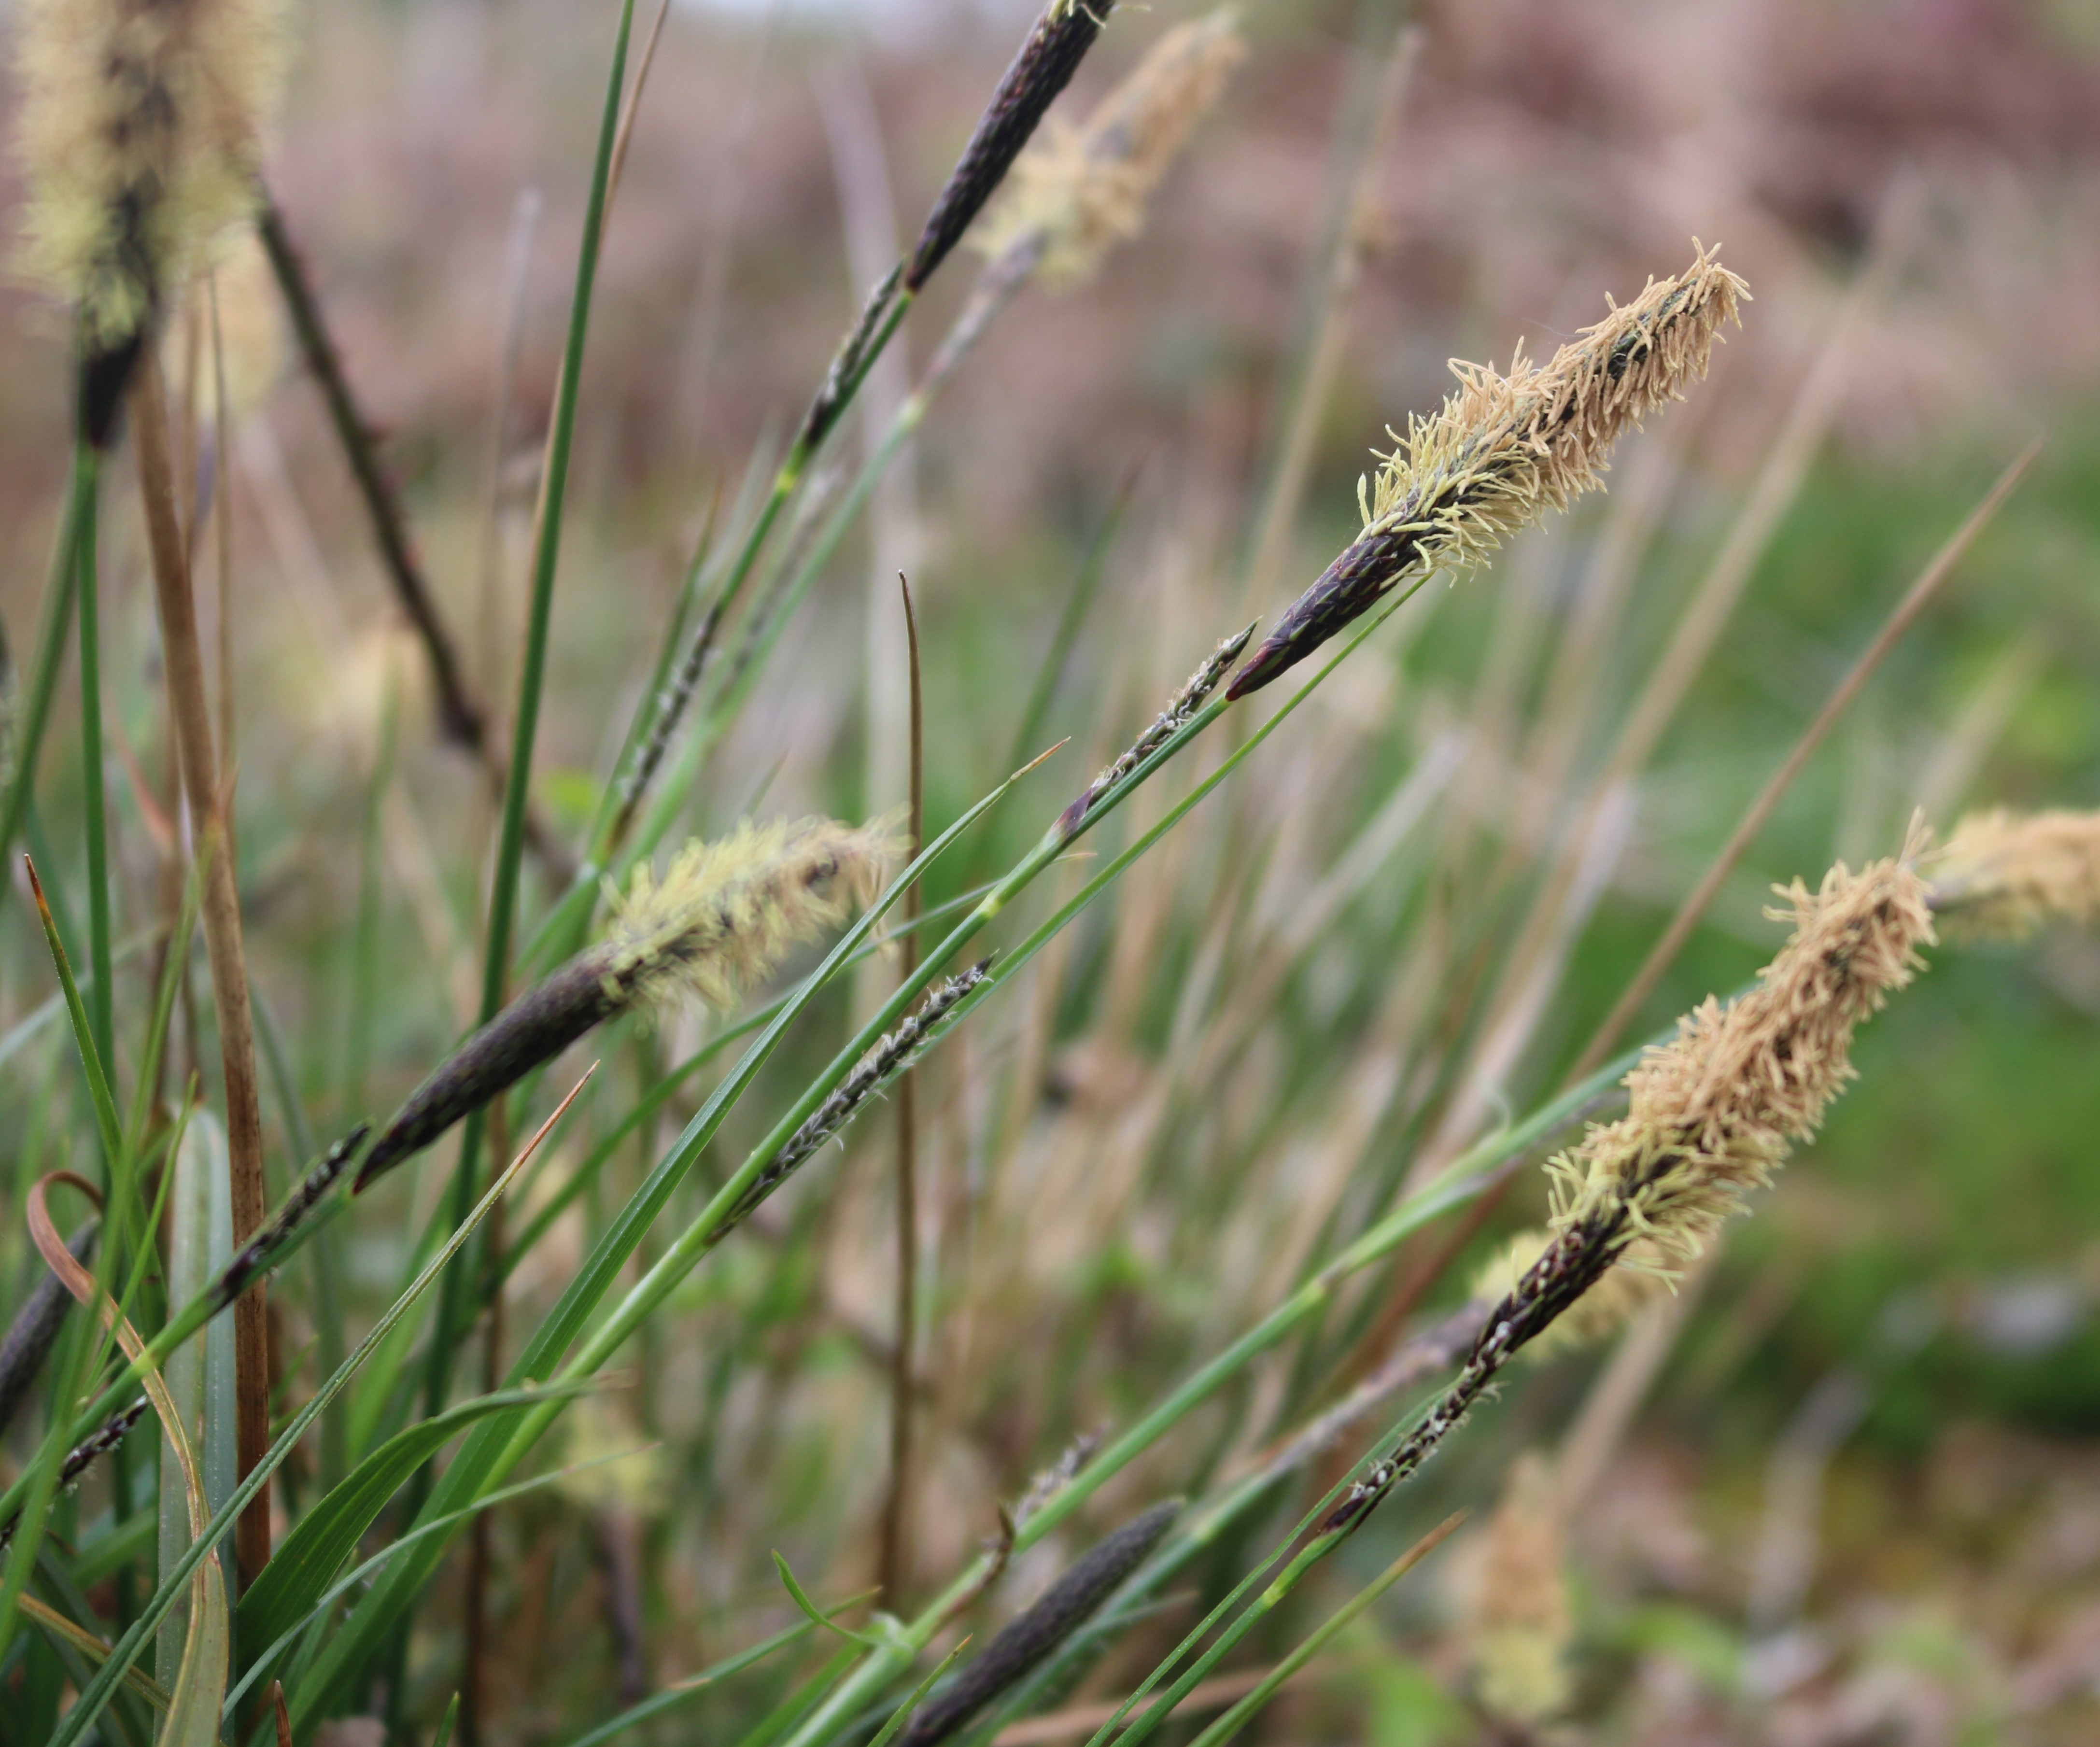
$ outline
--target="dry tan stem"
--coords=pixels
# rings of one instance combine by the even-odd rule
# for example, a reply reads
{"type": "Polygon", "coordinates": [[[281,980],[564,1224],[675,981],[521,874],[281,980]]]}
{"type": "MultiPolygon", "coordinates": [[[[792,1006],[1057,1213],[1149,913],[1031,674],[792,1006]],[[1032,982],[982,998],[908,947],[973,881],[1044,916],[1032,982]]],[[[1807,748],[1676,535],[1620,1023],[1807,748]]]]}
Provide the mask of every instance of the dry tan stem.
{"type": "MultiPolygon", "coordinates": [[[[211,973],[224,1076],[234,1243],[239,1247],[259,1227],[267,1212],[254,1038],[235,871],[226,827],[229,813],[218,781],[190,571],[177,514],[162,384],[157,360],[149,346],[143,353],[133,399],[142,495],[162,633],[168,689],[187,795],[205,868],[201,915],[211,973]]],[[[236,1304],[236,1448],[239,1473],[246,1476],[269,1448],[268,1372],[265,1292],[259,1282],[236,1304]]],[[[236,1531],[237,1563],[245,1587],[270,1557],[269,1490],[266,1485],[244,1511],[236,1531]]]]}
{"type": "Polygon", "coordinates": [[[1599,1066],[1678,955],[1727,879],[1764,826],[1806,764],[1888,654],[1937,593],[1947,576],[2010,492],[2040,450],[2036,439],[2011,463],[1983,501],[1933,558],[1842,681],[1752,805],[1673,919],[1568,1074],[1565,1083],[1574,1084],[1599,1066]]]}

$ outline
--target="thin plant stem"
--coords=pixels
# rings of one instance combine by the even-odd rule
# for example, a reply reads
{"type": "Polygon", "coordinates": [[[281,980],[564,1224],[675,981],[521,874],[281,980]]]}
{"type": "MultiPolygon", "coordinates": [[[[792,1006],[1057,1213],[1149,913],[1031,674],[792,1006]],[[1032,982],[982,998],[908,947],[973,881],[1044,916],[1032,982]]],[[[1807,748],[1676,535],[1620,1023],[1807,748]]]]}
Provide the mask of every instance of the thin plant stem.
{"type": "Polygon", "coordinates": [[[50,715],[66,643],[71,633],[78,590],[77,546],[89,504],[83,474],[77,464],[73,470],[72,487],[55,535],[44,599],[43,615],[24,705],[14,729],[11,777],[3,802],[0,802],[0,858],[6,855],[24,823],[33,792],[35,768],[50,715]]]}
{"type": "MultiPolygon", "coordinates": [[[[634,0],[621,0],[578,263],[558,399],[549,432],[536,535],[531,601],[514,721],[514,735],[489,907],[479,1025],[487,1023],[502,1007],[507,985],[532,763],[540,704],[580,382],[606,211],[612,150],[618,124],[634,0]]],[[[440,1283],[426,1391],[426,1411],[435,1414],[443,1405],[467,1268],[451,1270],[440,1283]]],[[[452,1198],[453,1224],[458,1224],[474,1201],[484,1119],[478,1111],[464,1125],[452,1198]]]]}
{"type": "MultiPolygon", "coordinates": [[[[917,1290],[917,1154],[915,1069],[908,1068],[897,1079],[893,1096],[896,1118],[896,1251],[895,1330],[892,1365],[889,1485],[882,1516],[877,1580],[881,1595],[893,1607],[902,1591],[910,1519],[917,1290]]],[[[916,858],[924,836],[924,764],[922,675],[917,625],[908,580],[899,576],[909,656],[909,812],[907,827],[908,855],[916,858]]],[[[913,928],[901,942],[902,981],[910,982],[918,968],[920,935],[913,928]]],[[[919,920],[923,896],[921,882],[915,880],[904,894],[903,910],[907,929],[919,920]]]]}
{"type": "Polygon", "coordinates": [[[1653,991],[1718,893],[1811,758],[1888,655],[1932,600],[1954,567],[2005,501],[2041,450],[2038,438],[2014,460],[1975,508],[1935,554],[1830,695],[1744,815],[1692,892],[1687,897],[1575,1064],[1568,1079],[1580,1079],[1611,1049],[1653,991]]]}
{"type": "MultiPolygon", "coordinates": [[[[509,775],[489,735],[488,709],[472,693],[462,661],[424,576],[404,509],[354,393],[302,258],[286,227],[283,214],[266,188],[260,196],[256,227],[285,303],[306,364],[321,390],[332,426],[353,475],[390,582],[421,644],[436,694],[440,726],[447,737],[467,750],[483,765],[490,783],[507,792],[509,775]]],[[[558,881],[573,876],[573,858],[534,810],[526,819],[527,841],[558,881]]]]}
{"type": "MultiPolygon", "coordinates": [[[[225,1088],[233,1239],[236,1246],[246,1243],[267,1215],[254,1040],[236,873],[227,825],[231,798],[220,787],[189,567],[176,515],[163,390],[157,361],[148,347],[140,360],[133,402],[139,471],[165,660],[168,689],[190,814],[207,847],[201,915],[210,969],[225,1088]]],[[[269,1449],[269,1394],[265,1289],[259,1278],[235,1306],[237,1466],[245,1478],[269,1449]]],[[[267,1563],[271,1545],[267,1485],[258,1488],[236,1533],[236,1560],[244,1586],[267,1563]]]]}
{"type": "Polygon", "coordinates": [[[74,452],[75,496],[81,501],[77,532],[81,722],[89,907],[90,1016],[97,1048],[105,1065],[113,1064],[113,973],[107,823],[108,809],[104,779],[98,566],[99,457],[84,439],[77,441],[74,452]]]}
{"type": "Polygon", "coordinates": [[[1333,205],[1323,220],[1317,271],[1304,327],[1301,362],[1278,439],[1244,578],[1243,603],[1272,586],[1282,572],[1288,541],[1296,523],[1320,427],[1346,348],[1350,307],[1366,259],[1365,221],[1383,164],[1383,147],[1393,130],[1422,46],[1420,26],[1395,28],[1400,8],[1374,1],[1367,34],[1393,31],[1390,46],[1371,42],[1362,45],[1361,87],[1339,117],[1333,205]]]}

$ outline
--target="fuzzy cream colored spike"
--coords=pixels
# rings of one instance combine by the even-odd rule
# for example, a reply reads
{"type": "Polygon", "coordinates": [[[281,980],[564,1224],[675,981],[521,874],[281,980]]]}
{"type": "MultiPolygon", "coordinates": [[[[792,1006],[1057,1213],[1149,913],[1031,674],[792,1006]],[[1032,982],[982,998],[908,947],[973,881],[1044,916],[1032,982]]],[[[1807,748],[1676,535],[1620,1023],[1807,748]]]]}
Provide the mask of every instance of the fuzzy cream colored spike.
{"type": "Polygon", "coordinates": [[[721,1008],[773,969],[789,949],[842,920],[854,902],[871,899],[898,849],[892,819],[857,827],[822,818],[801,822],[741,826],[723,840],[690,845],[658,880],[645,865],[620,898],[605,937],[518,996],[435,1069],[382,1129],[360,1165],[358,1192],[608,1018],[695,996],[721,1008]]]}
{"type": "Polygon", "coordinates": [[[2027,938],[2053,920],[2087,925],[2100,920],[2100,812],[2048,811],[2027,815],[1997,810],[1965,816],[1930,865],[1933,907],[1949,933],[1969,937],[2027,938]]]}
{"type": "Polygon", "coordinates": [[[33,276],[77,305],[86,350],[108,351],[134,340],[157,307],[254,208],[263,127],[280,81],[285,37],[280,0],[26,0],[19,38],[20,148],[31,189],[26,265],[33,276]]]}
{"type": "Polygon", "coordinates": [[[1750,991],[1724,1007],[1710,999],[1681,1021],[1675,1040],[1648,1052],[1628,1078],[1630,1111],[1617,1123],[1593,1128],[1578,1147],[1555,1161],[1555,1238],[1609,1223],[1628,1241],[1646,1237],[1662,1261],[1678,1264],[1694,1258],[1747,1192],[1764,1185],[1793,1145],[1815,1132],[1828,1105],[1853,1075],[1849,1052],[1855,1030],[1921,968],[1919,949],[1935,939],[1927,885],[1908,858],[1877,861],[1854,875],[1840,862],[1812,893],[1799,881],[1782,890],[1796,925],[1792,937],[1750,991]]]}
{"type": "Polygon", "coordinates": [[[615,902],[613,921],[600,948],[606,977],[630,991],[628,1003],[660,1005],[690,995],[719,1008],[731,1005],[743,989],[765,975],[793,943],[812,938],[873,897],[898,845],[889,820],[857,827],[815,818],[791,823],[744,824],[719,842],[691,844],[658,880],[646,866],[637,871],[629,892],[615,902]]]}
{"type": "Polygon", "coordinates": [[[1402,584],[1441,568],[1462,569],[1483,563],[1507,537],[1601,484],[1611,448],[1625,433],[1705,373],[1714,341],[1749,296],[1746,285],[1695,240],[1695,260],[1683,274],[1648,284],[1639,298],[1582,332],[1541,367],[1517,353],[1506,377],[1489,366],[1452,361],[1458,387],[1432,417],[1413,417],[1373,479],[1359,484],[1364,530],[1286,612],[1232,683],[1229,695],[1240,698],[1273,682],[1402,584]]]}

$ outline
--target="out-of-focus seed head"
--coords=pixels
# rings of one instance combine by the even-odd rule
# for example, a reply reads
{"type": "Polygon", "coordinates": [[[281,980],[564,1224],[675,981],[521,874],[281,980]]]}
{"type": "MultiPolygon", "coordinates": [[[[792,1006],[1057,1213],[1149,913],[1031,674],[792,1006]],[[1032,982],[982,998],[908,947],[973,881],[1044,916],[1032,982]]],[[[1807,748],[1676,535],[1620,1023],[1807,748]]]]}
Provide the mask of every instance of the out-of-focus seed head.
{"type": "Polygon", "coordinates": [[[27,0],[20,38],[20,150],[31,189],[25,264],[33,276],[75,306],[79,322],[83,426],[98,446],[109,439],[128,373],[155,315],[230,231],[253,211],[264,124],[280,81],[285,37],[280,0],[27,0]]]}
{"type": "Polygon", "coordinates": [[[1714,341],[1749,294],[1743,280],[1719,265],[1715,251],[1701,248],[1683,274],[1649,284],[1638,298],[1582,332],[1541,367],[1517,355],[1507,377],[1489,366],[1453,362],[1459,387],[1432,418],[1413,417],[1374,479],[1359,482],[1363,532],[1290,608],[1233,681],[1229,695],[1241,697],[1268,683],[1344,628],[1401,582],[1442,567],[1462,568],[1481,563],[1507,537],[1601,483],[1611,448],[1621,435],[1705,374],[1714,341]]]}
{"type": "Polygon", "coordinates": [[[856,827],[813,818],[793,823],[743,825],[718,842],[695,842],[677,857],[660,879],[646,866],[637,871],[628,893],[615,902],[613,919],[598,953],[605,979],[624,991],[624,1004],[660,1007],[693,995],[720,1009],[732,1006],[743,990],[765,977],[794,943],[814,938],[875,895],[900,846],[892,820],[856,827]]]}
{"type": "Polygon", "coordinates": [[[1573,1620],[1564,1565],[1564,1533],[1551,1469],[1536,1452],[1526,1452],[1512,1464],[1502,1497],[1466,1577],[1461,1627],[1480,1701],[1493,1715],[1527,1726],[1544,1723],[1566,1709],[1573,1693],[1568,1659],[1573,1637],[1573,1620]]]}
{"type": "Polygon", "coordinates": [[[606,1020],[637,1008],[660,1008],[694,995],[721,1009],[772,970],[795,942],[811,939],[874,895],[898,846],[891,819],[856,827],[823,818],[787,823],[743,824],[722,840],[690,845],[659,880],[646,866],[638,871],[626,895],[616,898],[607,936],[524,991],[439,1065],[394,1115],[366,1153],[355,1181],[356,1193],[606,1020]]]}
{"type": "Polygon", "coordinates": [[[1963,937],[2027,939],[2053,920],[2088,924],[2100,920],[2100,812],[2047,811],[2027,815],[1997,810],[1966,816],[1959,823],[1943,848],[1930,862],[1934,911],[1948,933],[1963,937]]]}
{"type": "Polygon", "coordinates": [[[1140,232],[1149,199],[1194,130],[1214,105],[1246,51],[1233,8],[1226,7],[1168,31],[1079,127],[1047,121],[1040,139],[1017,161],[1001,198],[978,235],[977,245],[995,259],[1019,247],[1037,254],[1036,277],[1050,284],[1073,284],[1092,276],[1110,249],[1140,232]]]}

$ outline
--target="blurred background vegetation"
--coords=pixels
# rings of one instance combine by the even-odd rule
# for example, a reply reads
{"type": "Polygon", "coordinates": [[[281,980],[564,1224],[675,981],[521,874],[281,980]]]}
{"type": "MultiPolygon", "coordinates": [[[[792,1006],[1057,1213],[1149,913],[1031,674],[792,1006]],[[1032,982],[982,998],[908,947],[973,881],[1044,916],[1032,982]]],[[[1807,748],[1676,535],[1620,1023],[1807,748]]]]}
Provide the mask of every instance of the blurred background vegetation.
{"type": "MultiPolygon", "coordinates": [[[[1251,50],[1142,234],[1067,290],[1030,288],[938,404],[765,668],[684,817],[698,833],[751,813],[864,818],[902,798],[895,572],[909,574],[924,640],[929,820],[951,821],[1006,769],[1057,625],[1083,608],[1035,746],[1072,737],[1032,785],[933,876],[929,902],[951,898],[1021,852],[1221,633],[1270,618],[1355,532],[1354,481],[1454,356],[1536,355],[1674,270],[1696,235],[1724,246],[1756,298],[1691,401],[1621,448],[1609,491],[1512,545],[1489,572],[1435,583],[1030,975],[929,1065],[920,1103],[927,1391],[910,1594],[923,1601],[994,1531],[995,1507],[1079,1435],[1126,1423],[1390,1202],[1395,1186],[1490,1121],[1534,1106],[1561,1079],[1684,893],[1919,568],[2031,438],[2047,434],[2032,472],[1791,791],[1630,1034],[1744,983],[1780,939],[1767,885],[1893,851],[1917,806],[2100,806],[2100,11],[2080,0],[1472,0],[1409,8],[1408,67],[1392,73],[1392,7],[1248,0],[1251,50]],[[1604,825],[1582,812],[1680,615],[1733,539],[1751,560],[1739,602],[1604,825]],[[1312,336],[1327,324],[1341,351],[1312,405],[1303,496],[1271,545],[1260,540],[1312,336]],[[1383,84],[1398,93],[1367,153],[1364,117],[1383,84]],[[1530,913],[1545,938],[1513,968],[1510,943],[1530,913]]],[[[2100,1739],[2100,939],[2053,932],[2038,944],[1943,955],[1863,1037],[1860,1084],[1684,1299],[1688,1312],[1573,1530],[1575,1695],[1559,1719],[1498,1718],[1476,1693],[1463,1595],[1474,1536],[1514,1458],[1559,1446],[1610,1352],[1529,1368],[1249,1655],[1262,1666],[1450,1508],[1475,1508],[1464,1530],[1334,1645],[1252,1727],[1271,1742],[2069,1743],[2100,1739]]],[[[580,836],[711,505],[726,522],[755,456],[772,457],[862,288],[909,237],[1026,16],[960,0],[679,6],[668,15],[610,232],[585,381],[536,794],[546,818],[580,836]]],[[[580,224],[611,11],[551,0],[351,0],[306,9],[270,167],[480,691],[501,708],[514,683],[540,451],[580,224]]],[[[633,1384],[571,1410],[552,1455],[650,1451],[496,1515],[486,1738],[557,1743],[793,1619],[767,1553],[825,1595],[861,1588],[873,1559],[888,1379],[890,1123],[871,1117],[697,1274],[629,1348],[633,1384]]],[[[492,804],[437,730],[420,651],[406,635],[312,386],[267,299],[228,270],[221,298],[241,412],[229,457],[240,883],[254,983],[315,1132],[384,1111],[414,1085],[473,1014],[492,804]]],[[[112,483],[104,516],[104,685],[120,941],[157,925],[169,805],[167,733],[143,539],[132,496],[112,483]]],[[[28,1183],[82,1155],[86,1107],[60,1024],[31,1024],[55,986],[18,875],[0,918],[0,1285],[11,1309],[37,1265],[21,1218],[28,1183]]],[[[0,290],[0,607],[12,648],[35,624],[70,436],[64,319],[33,292],[0,290]]],[[[1357,1297],[1157,1449],[1092,1529],[1200,1483],[1318,1406],[1432,1242],[1374,1272],[1357,1297]]],[[[651,1164],[705,1077],[602,1171],[510,1282],[512,1340],[651,1164]]],[[[386,1302],[452,1145],[360,1204],[344,1250],[353,1333],[386,1302]]],[[[586,1045],[588,1123],[558,1142],[514,1227],[709,1021],[586,1045]]],[[[879,962],[796,1035],[700,1174],[717,1182],[894,973],[879,962]]],[[[84,915],[77,712],[62,695],[29,840],[62,909],[84,915]]],[[[460,1680],[463,1544],[420,1618],[400,1715],[423,1740],[460,1680]]],[[[739,1739],[787,1678],[760,1670],[630,1739],[739,1739]]],[[[1080,114],[1188,6],[1118,11],[1057,113],[1080,114]]],[[[297,1267],[272,1300],[285,1401],[311,1387],[312,1291],[297,1267]]],[[[1149,1621],[1074,1704],[1127,1688],[1197,1616],[1149,1621]]],[[[1429,1291],[1447,1309],[1495,1238],[1540,1214],[1535,1172],[1429,1291]]],[[[902,351],[923,363],[967,293],[968,270],[939,282],[913,314],[902,351]]],[[[1266,1550],[1288,1517],[1256,1524],[1185,1580],[1207,1598],[1266,1550]]],[[[283,1101],[265,1088],[274,1193],[299,1166],[283,1101]]],[[[1046,1543],[1017,1568],[1000,1612],[1092,1538],[1046,1543]]],[[[210,1061],[209,1010],[179,1025],[178,1061],[210,1061]]],[[[878,430],[911,377],[900,367],[870,384],[878,430]]]]}

